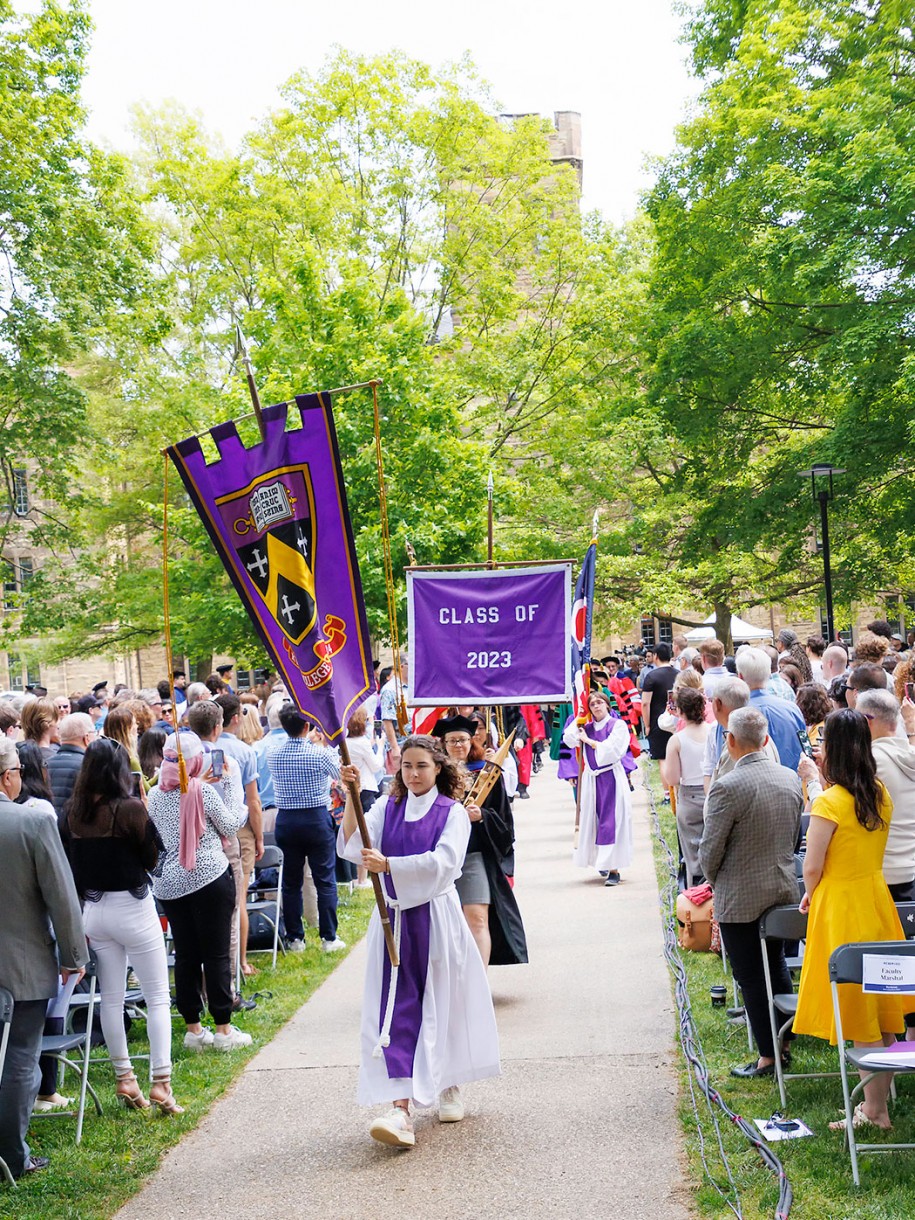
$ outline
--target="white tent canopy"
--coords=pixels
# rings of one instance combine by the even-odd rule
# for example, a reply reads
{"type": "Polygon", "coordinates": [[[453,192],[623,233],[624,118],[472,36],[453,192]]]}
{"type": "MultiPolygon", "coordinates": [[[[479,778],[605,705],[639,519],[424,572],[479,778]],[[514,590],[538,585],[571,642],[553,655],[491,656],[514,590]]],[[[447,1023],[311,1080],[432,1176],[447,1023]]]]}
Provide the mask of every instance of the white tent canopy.
{"type": "MultiPolygon", "coordinates": [[[[768,628],[757,627],[745,621],[736,615],[731,616],[731,636],[734,644],[760,640],[772,640],[773,632],[768,628]]],[[[690,645],[697,644],[715,635],[715,615],[711,614],[703,623],[707,624],[696,628],[687,633],[686,638],[690,645]]]]}

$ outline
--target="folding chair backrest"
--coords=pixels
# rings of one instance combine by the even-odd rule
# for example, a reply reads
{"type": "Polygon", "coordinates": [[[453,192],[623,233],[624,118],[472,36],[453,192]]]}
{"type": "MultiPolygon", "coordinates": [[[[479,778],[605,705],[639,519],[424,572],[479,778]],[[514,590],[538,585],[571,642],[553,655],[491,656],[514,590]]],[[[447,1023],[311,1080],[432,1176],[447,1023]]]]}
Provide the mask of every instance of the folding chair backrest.
{"type": "Polygon", "coordinates": [[[907,938],[911,938],[915,937],[915,902],[899,902],[895,904],[903,930],[904,934],[907,938]]]}
{"type": "MultiPolygon", "coordinates": [[[[3,1072],[9,1039],[14,1007],[14,997],[8,989],[0,987],[0,1081],[2,1081],[3,1072]]],[[[0,1180],[4,1180],[11,1188],[15,1189],[17,1184],[6,1161],[0,1155],[0,1180]]]]}
{"type": "Polygon", "coordinates": [[[829,961],[829,980],[838,984],[847,983],[861,984],[863,975],[863,958],[867,955],[890,957],[915,957],[915,941],[890,941],[886,942],[863,942],[849,943],[838,947],[831,955],[829,961]]]}
{"type": "Polygon", "coordinates": [[[2,1075],[14,1006],[14,998],[8,989],[0,987],[0,1080],[2,1075]]]}
{"type": "Polygon", "coordinates": [[[59,985],[57,995],[48,1001],[47,1015],[48,1019],[62,1019],[66,1017],[71,1001],[72,996],[78,982],[78,976],[74,973],[69,976],[66,982],[59,985]]]}
{"type": "Polygon", "coordinates": [[[796,906],[785,905],[771,908],[760,917],[760,936],[765,939],[802,940],[806,938],[807,932],[807,915],[800,912],[796,906]]]}
{"type": "Polygon", "coordinates": [[[281,849],[275,845],[266,845],[261,859],[255,862],[255,866],[254,871],[256,876],[260,870],[268,868],[277,868],[283,863],[283,854],[281,849]]]}

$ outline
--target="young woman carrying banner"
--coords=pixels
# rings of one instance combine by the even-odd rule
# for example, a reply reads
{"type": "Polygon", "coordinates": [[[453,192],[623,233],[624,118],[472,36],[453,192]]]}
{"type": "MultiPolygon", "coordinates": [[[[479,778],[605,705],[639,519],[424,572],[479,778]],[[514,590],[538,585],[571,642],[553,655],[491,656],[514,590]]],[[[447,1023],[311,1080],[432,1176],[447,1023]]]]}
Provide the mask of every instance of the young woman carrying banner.
{"type": "MultiPolygon", "coordinates": [[[[394,778],[390,796],[381,796],[365,814],[373,849],[363,848],[352,803],[348,798],[337,845],[340,856],[383,876],[401,965],[391,971],[377,911],[373,912],[368,934],[368,958],[361,1029],[361,1059],[357,1097],[362,1105],[393,1103],[393,1109],[372,1123],[369,1134],[384,1144],[408,1148],[416,1143],[409,1104],[428,1108],[438,1101],[440,1122],[457,1122],[465,1115],[458,1085],[500,1074],[498,1035],[485,969],[461,911],[453,881],[460,875],[470,832],[468,813],[455,797],[464,789],[460,774],[432,737],[410,736],[402,743],[400,767],[394,778]]],[[[340,776],[347,784],[358,782],[358,769],[343,767],[340,776]]]]}

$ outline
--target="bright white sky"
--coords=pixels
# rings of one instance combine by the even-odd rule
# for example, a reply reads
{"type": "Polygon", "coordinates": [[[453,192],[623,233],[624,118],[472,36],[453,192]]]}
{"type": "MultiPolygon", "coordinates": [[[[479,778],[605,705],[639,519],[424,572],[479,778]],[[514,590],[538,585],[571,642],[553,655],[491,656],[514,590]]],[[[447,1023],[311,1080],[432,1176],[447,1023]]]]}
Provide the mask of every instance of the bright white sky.
{"type": "Polygon", "coordinates": [[[671,0],[591,0],[587,3],[538,0],[335,0],[154,0],[89,0],[96,27],[84,90],[92,136],[119,148],[129,148],[129,107],[139,100],[154,103],[170,98],[202,112],[207,123],[231,144],[277,103],[277,87],[299,69],[317,70],[336,43],[356,52],[374,54],[397,48],[436,67],[469,52],[505,112],[576,110],[582,112],[585,208],[599,208],[609,220],[619,221],[633,214],[640,190],[646,186],[645,159],[668,151],[695,87],[688,75],[671,0]]]}

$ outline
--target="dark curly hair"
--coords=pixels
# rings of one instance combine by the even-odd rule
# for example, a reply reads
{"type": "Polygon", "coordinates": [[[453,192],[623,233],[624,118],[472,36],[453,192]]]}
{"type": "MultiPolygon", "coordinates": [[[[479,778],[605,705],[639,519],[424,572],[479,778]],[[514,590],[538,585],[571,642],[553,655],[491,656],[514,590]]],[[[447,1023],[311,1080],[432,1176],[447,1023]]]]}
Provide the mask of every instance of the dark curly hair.
{"type": "Polygon", "coordinates": [[[829,698],[824,687],[818,683],[806,683],[799,687],[796,694],[796,701],[798,709],[802,714],[808,727],[820,724],[833,709],[829,698]]]}
{"type": "Polygon", "coordinates": [[[846,708],[834,711],[826,718],[822,737],[824,758],[822,771],[826,781],[844,788],[853,796],[856,819],[868,831],[882,829],[886,824],[880,813],[881,800],[885,797],[885,791],[877,778],[876,766],[872,751],[871,738],[867,720],[864,715],[852,709],[846,708]]]}
{"type": "MultiPolygon", "coordinates": [[[[464,794],[464,777],[458,767],[446,754],[439,740],[429,735],[416,735],[408,736],[401,745],[401,759],[407,750],[413,748],[425,750],[432,756],[433,760],[440,768],[436,777],[436,785],[439,792],[458,801],[464,794]]],[[[400,768],[393,778],[390,790],[392,796],[399,800],[404,798],[408,791],[403,782],[400,768]]]]}

